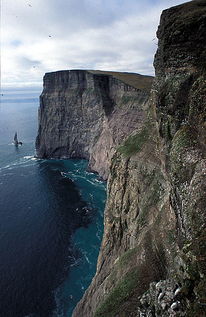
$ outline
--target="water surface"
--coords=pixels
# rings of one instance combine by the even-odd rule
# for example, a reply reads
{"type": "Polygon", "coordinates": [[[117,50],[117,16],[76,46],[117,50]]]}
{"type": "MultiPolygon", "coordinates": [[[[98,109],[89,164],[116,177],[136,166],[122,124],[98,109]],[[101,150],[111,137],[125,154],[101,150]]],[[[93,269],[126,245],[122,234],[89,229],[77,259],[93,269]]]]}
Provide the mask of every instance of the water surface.
{"type": "Polygon", "coordinates": [[[105,184],[94,174],[86,172],[87,162],[80,160],[41,160],[35,159],[34,142],[37,129],[37,112],[39,91],[8,91],[3,92],[0,107],[0,226],[0,316],[19,317],[31,314],[42,317],[56,316],[69,317],[74,307],[89,284],[95,272],[97,257],[102,235],[103,225],[103,212],[105,200],[105,184]],[[16,148],[11,141],[16,130],[20,139],[24,146],[16,148]]]}

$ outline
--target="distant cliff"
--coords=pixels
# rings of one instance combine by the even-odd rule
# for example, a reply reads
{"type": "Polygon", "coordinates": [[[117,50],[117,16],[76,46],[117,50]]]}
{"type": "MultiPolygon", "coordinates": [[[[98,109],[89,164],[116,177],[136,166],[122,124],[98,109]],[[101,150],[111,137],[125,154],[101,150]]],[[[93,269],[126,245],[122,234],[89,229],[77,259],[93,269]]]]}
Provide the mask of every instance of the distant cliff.
{"type": "Polygon", "coordinates": [[[149,100],[142,115],[143,121],[137,132],[129,136],[119,147],[113,156],[108,184],[108,197],[105,214],[105,229],[96,274],[90,286],[74,311],[73,317],[144,317],[148,316],[163,317],[174,316],[197,317],[206,316],[206,35],[206,1],[197,0],[163,11],[157,34],[159,40],[159,44],[154,63],[156,76],[149,100]]]}
{"type": "Polygon", "coordinates": [[[89,165],[92,170],[98,172],[105,180],[108,176],[111,158],[119,144],[133,131],[142,123],[144,114],[144,108],[148,98],[153,78],[149,76],[142,76],[137,74],[110,72],[76,70],[69,71],[60,71],[46,74],[44,78],[44,88],[40,98],[39,121],[39,129],[36,144],[37,156],[43,158],[84,158],[89,160],[89,165]]]}

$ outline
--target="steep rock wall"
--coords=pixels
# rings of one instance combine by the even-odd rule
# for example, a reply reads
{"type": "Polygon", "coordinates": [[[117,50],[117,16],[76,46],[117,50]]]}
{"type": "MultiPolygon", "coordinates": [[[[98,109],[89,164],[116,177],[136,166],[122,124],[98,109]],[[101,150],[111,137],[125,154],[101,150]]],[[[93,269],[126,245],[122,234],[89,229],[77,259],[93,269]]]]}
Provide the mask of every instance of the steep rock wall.
{"type": "Polygon", "coordinates": [[[108,197],[105,214],[105,230],[97,267],[97,272],[90,286],[74,311],[73,317],[97,317],[190,316],[206,316],[206,249],[205,245],[206,237],[206,101],[206,66],[205,62],[206,52],[206,1],[197,0],[163,11],[158,33],[159,45],[155,60],[156,76],[149,102],[144,110],[143,121],[139,128],[124,141],[113,156],[108,183],[108,197]]]}
{"type": "Polygon", "coordinates": [[[46,74],[44,78],[44,88],[40,98],[39,121],[39,129],[36,142],[37,156],[43,158],[70,158],[72,157],[88,159],[90,168],[98,173],[105,179],[107,178],[111,159],[117,146],[143,121],[144,112],[143,110],[148,99],[153,77],[135,74],[95,71],[73,70],[71,71],[60,71],[46,74]],[[134,85],[130,85],[131,77],[134,85]]]}

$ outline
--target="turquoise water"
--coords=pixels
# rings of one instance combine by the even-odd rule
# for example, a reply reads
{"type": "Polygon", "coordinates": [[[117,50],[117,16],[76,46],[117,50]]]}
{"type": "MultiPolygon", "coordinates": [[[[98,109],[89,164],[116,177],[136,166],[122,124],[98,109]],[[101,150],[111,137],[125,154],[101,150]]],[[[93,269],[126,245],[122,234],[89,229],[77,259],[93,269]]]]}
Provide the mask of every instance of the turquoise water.
{"type": "Polygon", "coordinates": [[[97,175],[87,171],[87,162],[83,160],[40,160],[35,158],[34,144],[37,131],[37,120],[38,98],[40,91],[28,90],[23,91],[18,89],[14,91],[8,90],[2,92],[0,108],[0,247],[0,263],[0,316],[15,317],[30,315],[37,317],[69,317],[77,303],[90,283],[96,269],[96,264],[103,231],[103,213],[106,196],[105,183],[101,181],[97,175]],[[12,140],[16,130],[24,146],[16,148],[12,144],[12,140]]]}
{"type": "Polygon", "coordinates": [[[63,174],[64,177],[68,177],[73,180],[79,189],[81,197],[86,201],[93,210],[95,214],[91,223],[88,228],[82,227],[75,232],[72,238],[75,248],[80,251],[82,256],[75,261],[71,267],[69,277],[62,284],[56,293],[56,298],[59,305],[58,316],[70,316],[76,304],[81,298],[89,285],[96,271],[96,264],[103,232],[103,212],[105,204],[106,195],[105,190],[105,182],[102,182],[96,174],[87,172],[87,163],[83,160],[69,160],[64,162],[65,170],[68,171],[63,174]]]}

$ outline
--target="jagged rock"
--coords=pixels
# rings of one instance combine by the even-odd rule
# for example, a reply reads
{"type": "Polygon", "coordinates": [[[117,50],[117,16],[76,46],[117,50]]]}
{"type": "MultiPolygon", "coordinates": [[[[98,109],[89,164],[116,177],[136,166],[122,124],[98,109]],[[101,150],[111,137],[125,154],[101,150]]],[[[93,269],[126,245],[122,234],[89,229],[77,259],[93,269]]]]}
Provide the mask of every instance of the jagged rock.
{"type": "Polygon", "coordinates": [[[138,316],[144,315],[147,316],[152,313],[151,317],[152,316],[156,317],[157,316],[171,317],[174,316],[186,316],[186,312],[184,310],[184,303],[183,303],[175,298],[175,293],[178,286],[173,280],[166,280],[160,281],[157,283],[154,282],[150,284],[150,288],[140,299],[140,304],[138,312],[139,314],[138,316]]]}

